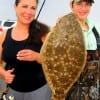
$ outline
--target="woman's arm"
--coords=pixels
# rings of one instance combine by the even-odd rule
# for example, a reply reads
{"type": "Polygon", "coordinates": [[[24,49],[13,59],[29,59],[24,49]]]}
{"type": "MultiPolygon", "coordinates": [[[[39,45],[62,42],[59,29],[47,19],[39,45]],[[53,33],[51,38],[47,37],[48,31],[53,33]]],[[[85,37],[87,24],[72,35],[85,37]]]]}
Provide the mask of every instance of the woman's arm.
{"type": "Polygon", "coordinates": [[[0,76],[3,77],[6,83],[11,83],[13,80],[15,76],[16,75],[14,75],[11,73],[15,70],[14,69],[8,70],[6,71],[4,68],[5,64],[2,59],[2,49],[3,51],[2,45],[4,41],[6,34],[6,29],[4,32],[0,34],[0,76]]]}

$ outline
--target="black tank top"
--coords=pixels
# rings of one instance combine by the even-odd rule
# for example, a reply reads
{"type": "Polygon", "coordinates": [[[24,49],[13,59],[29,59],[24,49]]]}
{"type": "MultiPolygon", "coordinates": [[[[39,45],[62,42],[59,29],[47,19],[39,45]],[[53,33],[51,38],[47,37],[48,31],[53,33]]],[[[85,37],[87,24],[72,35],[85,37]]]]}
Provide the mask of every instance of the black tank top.
{"type": "MultiPolygon", "coordinates": [[[[13,39],[12,38],[11,36],[12,28],[10,29],[8,29],[5,40],[2,46],[3,47],[2,58],[7,64],[6,67],[5,65],[6,70],[10,68],[10,69],[12,68],[16,69],[14,71],[15,76],[16,75],[13,82],[11,83],[13,84],[9,84],[9,87],[17,91],[24,92],[30,92],[37,89],[41,87],[45,84],[46,84],[46,82],[43,72],[41,65],[39,64],[35,61],[31,62],[33,61],[29,62],[31,61],[17,61],[16,56],[17,52],[22,49],[23,49],[24,46],[27,40],[17,41],[13,39]]],[[[24,48],[30,49],[35,51],[40,52],[40,47],[41,49],[42,44],[40,45],[34,44],[36,43],[32,43],[30,44],[26,44],[28,45],[24,48]]]]}

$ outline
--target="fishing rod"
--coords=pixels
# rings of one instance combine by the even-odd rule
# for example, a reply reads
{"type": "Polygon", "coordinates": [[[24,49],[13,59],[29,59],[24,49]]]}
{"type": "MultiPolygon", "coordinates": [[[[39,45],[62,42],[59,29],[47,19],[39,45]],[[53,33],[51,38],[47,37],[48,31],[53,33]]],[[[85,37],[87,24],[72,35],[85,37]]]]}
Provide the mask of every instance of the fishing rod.
{"type": "Polygon", "coordinates": [[[35,19],[34,19],[32,24],[33,28],[37,28],[35,29],[40,30],[40,26],[38,22],[38,19],[41,12],[46,1],[47,0],[44,0],[42,4],[38,13],[35,19]]]}
{"type": "Polygon", "coordinates": [[[46,1],[47,0],[44,0],[41,6],[36,18],[37,21],[38,19],[40,14],[46,1]]]}

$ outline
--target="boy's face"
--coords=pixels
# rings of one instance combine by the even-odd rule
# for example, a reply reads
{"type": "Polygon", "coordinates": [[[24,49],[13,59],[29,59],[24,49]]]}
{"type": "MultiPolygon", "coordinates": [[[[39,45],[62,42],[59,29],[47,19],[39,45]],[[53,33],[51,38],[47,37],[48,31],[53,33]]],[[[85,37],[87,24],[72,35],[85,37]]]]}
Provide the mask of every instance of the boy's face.
{"type": "Polygon", "coordinates": [[[83,1],[78,1],[80,2],[74,2],[72,3],[71,1],[71,8],[72,10],[79,19],[84,20],[86,19],[89,13],[91,8],[91,4],[87,2],[83,1]]]}

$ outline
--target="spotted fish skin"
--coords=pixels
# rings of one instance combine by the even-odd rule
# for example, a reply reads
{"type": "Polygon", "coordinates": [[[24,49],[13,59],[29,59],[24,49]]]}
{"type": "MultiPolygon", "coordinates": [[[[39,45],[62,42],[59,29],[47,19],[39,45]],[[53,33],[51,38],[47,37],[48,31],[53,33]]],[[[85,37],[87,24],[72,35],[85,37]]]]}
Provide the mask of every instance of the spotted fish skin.
{"type": "Polygon", "coordinates": [[[85,48],[83,35],[82,30],[74,14],[72,12],[62,17],[60,20],[51,31],[52,32],[49,32],[45,41],[41,49],[40,54],[41,59],[42,63],[43,70],[47,81],[52,91],[52,100],[65,100],[65,96],[69,90],[79,77],[81,73],[84,68],[86,61],[86,52],[85,48]]]}

